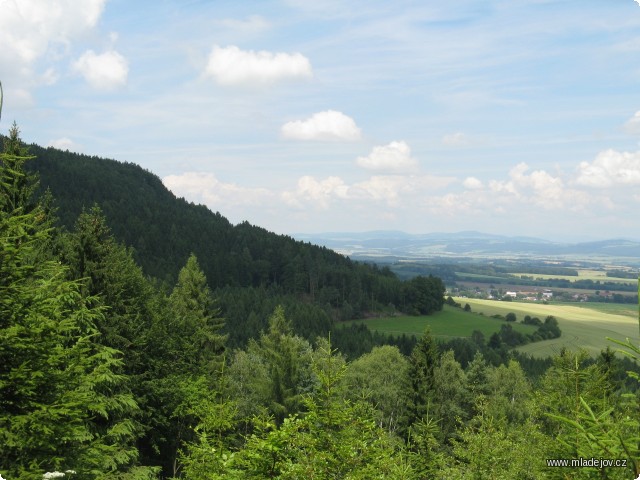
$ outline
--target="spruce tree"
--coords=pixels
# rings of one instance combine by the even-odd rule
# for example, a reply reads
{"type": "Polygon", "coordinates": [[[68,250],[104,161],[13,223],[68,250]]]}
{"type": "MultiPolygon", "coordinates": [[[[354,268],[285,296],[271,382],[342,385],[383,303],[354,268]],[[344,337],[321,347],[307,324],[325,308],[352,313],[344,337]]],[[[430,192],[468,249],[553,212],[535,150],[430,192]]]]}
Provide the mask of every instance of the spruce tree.
{"type": "Polygon", "coordinates": [[[195,255],[191,254],[186,264],[179,274],[178,281],[169,298],[169,306],[172,317],[173,342],[179,342],[175,346],[174,359],[179,361],[183,366],[183,371],[205,369],[201,373],[215,374],[219,372],[222,364],[222,356],[227,337],[220,332],[225,322],[220,316],[220,311],[216,307],[205,276],[195,255]]]}
{"type": "Polygon", "coordinates": [[[439,361],[439,357],[438,348],[429,328],[427,328],[412,351],[410,358],[410,377],[412,380],[413,391],[414,397],[413,402],[414,408],[413,417],[417,420],[427,415],[432,403],[434,395],[434,370],[439,361]]]}
{"type": "Polygon", "coordinates": [[[151,469],[136,468],[137,458],[131,416],[137,409],[136,402],[122,389],[127,379],[115,372],[122,366],[120,352],[99,344],[96,324],[105,313],[93,304],[93,299],[83,296],[79,283],[67,279],[67,268],[57,261],[40,261],[39,251],[52,235],[43,208],[32,200],[33,180],[24,171],[23,167],[28,158],[18,136],[19,131],[14,124],[0,160],[0,443],[0,471],[9,478],[40,479],[45,472],[74,470],[79,478],[149,478],[151,469]]]}

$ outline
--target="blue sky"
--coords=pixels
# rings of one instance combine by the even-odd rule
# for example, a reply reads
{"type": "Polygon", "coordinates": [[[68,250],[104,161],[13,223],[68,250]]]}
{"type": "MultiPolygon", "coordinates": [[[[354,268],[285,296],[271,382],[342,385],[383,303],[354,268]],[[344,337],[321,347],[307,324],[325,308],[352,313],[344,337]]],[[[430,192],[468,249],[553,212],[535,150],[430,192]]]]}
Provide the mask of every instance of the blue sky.
{"type": "Polygon", "coordinates": [[[0,130],[6,132],[15,119],[26,141],[136,163],[158,175],[175,194],[219,211],[235,223],[245,220],[279,233],[396,229],[416,233],[468,230],[576,241],[618,237],[640,238],[640,7],[634,0],[355,1],[319,0],[246,1],[0,0],[0,79],[5,90],[0,130]]]}

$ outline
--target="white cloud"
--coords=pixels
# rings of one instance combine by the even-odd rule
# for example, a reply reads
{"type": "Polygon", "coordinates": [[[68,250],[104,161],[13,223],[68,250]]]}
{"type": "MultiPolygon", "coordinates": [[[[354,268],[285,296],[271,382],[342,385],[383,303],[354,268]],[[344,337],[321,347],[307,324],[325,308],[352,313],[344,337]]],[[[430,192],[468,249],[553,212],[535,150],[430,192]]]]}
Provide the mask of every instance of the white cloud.
{"type": "Polygon", "coordinates": [[[218,210],[225,207],[235,207],[239,205],[248,205],[261,206],[269,198],[273,196],[269,190],[262,188],[253,188],[243,187],[233,183],[225,183],[218,180],[214,174],[205,172],[188,172],[178,175],[169,175],[163,178],[163,184],[177,196],[187,198],[191,201],[202,203],[214,210],[218,210]]]}
{"type": "Polygon", "coordinates": [[[380,175],[374,176],[363,182],[356,183],[350,188],[349,193],[351,197],[365,200],[384,201],[390,206],[397,207],[404,203],[412,203],[426,192],[445,187],[455,180],[450,177],[438,177],[427,175],[422,176],[410,175],[380,175]]]}
{"type": "Polygon", "coordinates": [[[367,169],[372,170],[392,172],[398,172],[415,170],[418,165],[417,159],[411,157],[411,150],[408,144],[403,141],[394,141],[384,146],[375,146],[367,157],[358,157],[356,162],[358,166],[367,169]]]}
{"type": "Polygon", "coordinates": [[[317,180],[310,176],[304,176],[299,179],[295,190],[282,193],[281,197],[286,204],[298,208],[309,206],[314,207],[318,210],[328,210],[333,202],[342,201],[353,207],[357,205],[364,206],[372,203],[376,205],[384,203],[391,207],[398,207],[404,204],[412,203],[425,192],[445,187],[455,180],[450,177],[390,175],[377,175],[363,181],[348,185],[339,177],[331,176],[321,180],[317,180]]]}
{"type": "Polygon", "coordinates": [[[578,177],[576,181],[577,184],[590,187],[603,188],[610,187],[616,185],[640,185],[640,152],[620,152],[610,149],[599,153],[594,162],[581,162],[578,168],[578,177]]]}
{"type": "Polygon", "coordinates": [[[120,54],[113,50],[107,51],[101,54],[97,54],[92,50],[87,50],[73,65],[73,70],[81,74],[92,87],[99,90],[111,90],[126,85],[128,74],[128,65],[126,59],[120,54]]]}
{"type": "Polygon", "coordinates": [[[306,120],[291,121],[283,125],[281,129],[282,135],[286,138],[300,140],[336,140],[353,141],[361,138],[361,131],[352,118],[338,111],[330,110],[316,113],[306,120]]]}
{"type": "Polygon", "coordinates": [[[333,198],[340,198],[345,199],[348,195],[348,188],[342,179],[335,176],[331,176],[323,180],[319,181],[310,176],[303,176],[298,180],[296,190],[292,192],[284,192],[280,195],[282,199],[287,205],[302,209],[304,203],[308,203],[321,210],[328,209],[333,198]]]}
{"type": "Polygon", "coordinates": [[[48,0],[44,2],[40,0],[22,0],[18,1],[0,1],[0,8],[2,12],[0,16],[0,66],[16,71],[24,77],[30,74],[35,61],[49,53],[54,57],[67,50],[70,42],[84,32],[96,26],[107,0],[48,0]]]}
{"type": "Polygon", "coordinates": [[[474,177],[468,177],[463,181],[463,185],[466,189],[473,190],[480,189],[484,186],[482,182],[478,179],[474,177]]]}
{"type": "Polygon", "coordinates": [[[63,138],[56,139],[49,142],[47,146],[53,147],[60,150],[66,150],[78,152],[82,151],[82,147],[67,137],[61,137],[63,138]]]}
{"type": "Polygon", "coordinates": [[[511,202],[517,201],[541,207],[547,210],[559,210],[563,209],[574,210],[581,210],[591,203],[592,199],[584,191],[568,188],[560,177],[556,177],[543,170],[538,170],[528,173],[530,167],[525,163],[520,163],[509,171],[509,180],[505,181],[493,180],[489,182],[490,189],[504,208],[508,208],[511,202]]]}
{"type": "Polygon", "coordinates": [[[210,54],[204,74],[214,79],[218,84],[228,86],[234,85],[269,84],[284,80],[295,79],[303,79],[312,77],[312,70],[310,61],[300,53],[274,53],[266,51],[243,51],[236,46],[222,47],[215,45],[210,54]]]}

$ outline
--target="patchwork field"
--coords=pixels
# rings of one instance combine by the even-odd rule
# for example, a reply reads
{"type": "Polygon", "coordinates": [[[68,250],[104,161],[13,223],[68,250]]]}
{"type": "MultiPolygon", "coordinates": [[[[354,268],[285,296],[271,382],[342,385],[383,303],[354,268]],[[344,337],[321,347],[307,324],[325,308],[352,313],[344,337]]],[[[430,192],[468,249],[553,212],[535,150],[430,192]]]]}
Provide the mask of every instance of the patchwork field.
{"type": "Polygon", "coordinates": [[[444,340],[453,337],[470,337],[474,330],[480,330],[487,339],[493,333],[498,331],[506,321],[490,317],[497,314],[504,316],[511,311],[517,315],[517,322],[511,324],[515,330],[525,333],[535,332],[535,327],[519,323],[527,314],[544,320],[550,314],[558,319],[562,334],[561,338],[532,343],[518,348],[518,350],[539,357],[544,357],[557,354],[563,346],[573,350],[584,349],[594,356],[608,346],[617,348],[616,344],[607,340],[608,337],[623,341],[627,338],[639,340],[638,308],[634,305],[598,303],[570,304],[542,304],[518,302],[508,302],[463,298],[454,298],[461,304],[469,303],[472,309],[471,313],[446,305],[442,311],[430,316],[407,316],[376,318],[349,321],[344,324],[364,323],[372,330],[385,334],[400,335],[404,334],[420,336],[428,325],[436,337],[444,340]]]}
{"type": "Polygon", "coordinates": [[[543,320],[549,315],[555,316],[558,320],[562,333],[561,338],[528,344],[517,349],[536,356],[544,357],[558,353],[563,346],[575,350],[582,348],[595,355],[608,346],[617,347],[606,338],[608,337],[623,341],[627,338],[638,340],[639,336],[638,309],[632,305],[620,305],[595,303],[585,304],[543,304],[516,302],[503,302],[488,300],[457,298],[460,303],[469,303],[473,311],[482,312],[486,315],[516,313],[519,322],[526,315],[536,316],[543,320]]]}

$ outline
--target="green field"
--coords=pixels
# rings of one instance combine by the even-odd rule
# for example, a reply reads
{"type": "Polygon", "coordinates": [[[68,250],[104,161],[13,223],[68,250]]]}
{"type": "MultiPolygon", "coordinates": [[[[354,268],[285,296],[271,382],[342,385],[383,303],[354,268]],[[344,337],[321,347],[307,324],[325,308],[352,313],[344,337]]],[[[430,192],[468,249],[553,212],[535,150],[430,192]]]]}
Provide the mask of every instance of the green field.
{"type": "Polygon", "coordinates": [[[586,304],[544,304],[459,298],[455,300],[462,303],[469,303],[473,311],[482,312],[486,315],[500,314],[505,315],[510,312],[516,313],[519,321],[527,314],[538,317],[542,320],[549,315],[553,315],[558,319],[562,334],[561,338],[529,344],[518,348],[519,351],[542,357],[558,353],[563,346],[575,350],[583,348],[593,355],[597,355],[600,351],[608,346],[617,347],[606,338],[608,337],[624,341],[627,338],[639,340],[638,309],[632,305],[620,305],[592,303],[586,304]]]}
{"type": "MultiPolygon", "coordinates": [[[[430,327],[432,334],[438,338],[445,339],[456,337],[470,337],[474,330],[481,331],[487,339],[492,334],[499,331],[501,326],[505,324],[505,321],[484,316],[474,313],[465,312],[460,309],[445,305],[442,311],[428,316],[406,316],[375,318],[345,322],[345,326],[352,323],[365,323],[371,330],[386,334],[399,335],[403,334],[421,336],[427,327],[430,327]]],[[[524,333],[533,333],[536,329],[535,327],[518,323],[510,323],[515,330],[524,333]]]]}

